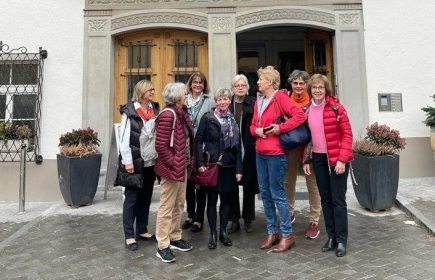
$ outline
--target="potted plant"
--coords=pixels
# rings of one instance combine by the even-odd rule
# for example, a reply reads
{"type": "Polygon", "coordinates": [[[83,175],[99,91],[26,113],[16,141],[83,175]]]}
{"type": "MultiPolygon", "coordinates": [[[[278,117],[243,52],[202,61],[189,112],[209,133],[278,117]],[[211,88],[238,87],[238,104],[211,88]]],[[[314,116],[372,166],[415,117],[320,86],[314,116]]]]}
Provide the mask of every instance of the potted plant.
{"type": "Polygon", "coordinates": [[[77,207],[85,205],[90,205],[93,201],[97,190],[102,156],[98,149],[100,142],[98,138],[98,133],[89,127],[86,129],[78,129],[61,135],[59,142],[60,152],[57,156],[58,177],[61,193],[66,204],[72,207],[77,207]]]}
{"type": "Polygon", "coordinates": [[[405,148],[406,140],[400,136],[399,131],[392,129],[385,124],[380,125],[376,122],[366,128],[367,133],[365,138],[354,141],[353,146],[353,150],[355,154],[355,159],[351,163],[352,172],[351,175],[354,192],[360,205],[369,210],[375,212],[382,210],[390,209],[394,205],[397,194],[399,178],[399,154],[400,150],[405,148]]]}
{"type": "MultiPolygon", "coordinates": [[[[430,106],[427,106],[420,109],[426,113],[426,118],[423,122],[426,126],[430,127],[430,141],[432,150],[434,154],[434,160],[435,158],[435,108],[430,106]]],[[[434,101],[435,101],[435,94],[431,96],[434,101]]]]}
{"type": "Polygon", "coordinates": [[[13,123],[12,120],[9,120],[4,122],[0,122],[0,144],[1,152],[14,152],[18,151],[22,143],[25,142],[28,146],[28,141],[33,135],[32,131],[28,125],[18,125],[13,123]]]}

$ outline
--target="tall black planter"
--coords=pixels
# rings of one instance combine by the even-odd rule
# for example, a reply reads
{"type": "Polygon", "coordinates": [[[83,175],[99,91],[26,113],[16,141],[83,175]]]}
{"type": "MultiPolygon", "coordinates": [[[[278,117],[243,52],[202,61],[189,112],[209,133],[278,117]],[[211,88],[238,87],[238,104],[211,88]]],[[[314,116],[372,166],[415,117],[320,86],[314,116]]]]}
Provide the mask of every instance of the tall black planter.
{"type": "Polygon", "coordinates": [[[371,211],[375,212],[392,208],[394,206],[398,190],[399,174],[399,155],[371,157],[366,157],[355,153],[355,159],[351,163],[353,170],[354,177],[352,177],[353,188],[357,199],[361,206],[371,211]]]}
{"type": "Polygon", "coordinates": [[[97,190],[101,164],[102,155],[98,154],[80,157],[70,157],[59,154],[57,156],[58,178],[61,193],[66,204],[72,207],[77,207],[85,205],[90,205],[93,201],[97,190]]]}

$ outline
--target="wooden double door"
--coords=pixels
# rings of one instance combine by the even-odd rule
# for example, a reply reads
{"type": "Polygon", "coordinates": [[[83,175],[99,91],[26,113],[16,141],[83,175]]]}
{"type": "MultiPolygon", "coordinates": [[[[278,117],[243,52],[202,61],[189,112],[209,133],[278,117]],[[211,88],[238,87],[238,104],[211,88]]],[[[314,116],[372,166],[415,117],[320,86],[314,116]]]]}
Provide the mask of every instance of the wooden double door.
{"type": "Polygon", "coordinates": [[[139,80],[146,79],[152,81],[155,88],[155,101],[159,102],[162,108],[164,105],[162,92],[166,84],[172,82],[186,82],[192,73],[198,71],[202,71],[208,78],[208,45],[207,34],[183,30],[167,29],[161,29],[157,30],[146,30],[119,36],[115,39],[116,44],[115,49],[115,81],[114,122],[120,122],[119,107],[132,98],[134,86],[139,80]]]}

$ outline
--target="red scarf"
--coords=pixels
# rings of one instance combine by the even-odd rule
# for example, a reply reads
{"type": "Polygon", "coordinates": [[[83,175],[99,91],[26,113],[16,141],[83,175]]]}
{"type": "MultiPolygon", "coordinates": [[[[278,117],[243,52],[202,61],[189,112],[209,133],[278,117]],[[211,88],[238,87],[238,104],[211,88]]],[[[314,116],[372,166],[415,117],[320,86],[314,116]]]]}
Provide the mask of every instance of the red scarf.
{"type": "Polygon", "coordinates": [[[154,117],[155,115],[154,108],[152,107],[148,107],[148,112],[144,111],[146,110],[142,108],[142,106],[137,109],[136,110],[139,116],[146,121],[147,121],[154,117]]]}

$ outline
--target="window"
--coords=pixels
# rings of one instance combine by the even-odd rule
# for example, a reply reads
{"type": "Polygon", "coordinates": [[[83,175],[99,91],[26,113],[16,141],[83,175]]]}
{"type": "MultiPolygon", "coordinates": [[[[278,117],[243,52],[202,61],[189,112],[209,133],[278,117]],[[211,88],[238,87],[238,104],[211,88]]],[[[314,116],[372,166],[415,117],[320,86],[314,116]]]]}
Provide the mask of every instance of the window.
{"type": "Polygon", "coordinates": [[[25,138],[28,148],[27,161],[42,161],[42,157],[39,154],[40,114],[40,108],[41,98],[43,61],[47,56],[47,51],[40,49],[40,53],[27,53],[27,49],[23,47],[9,51],[9,46],[5,45],[0,42],[0,146],[0,161],[19,161],[20,157],[18,153],[21,143],[17,142],[10,138],[20,139],[17,135],[20,127],[27,126],[28,130],[25,138]]]}

